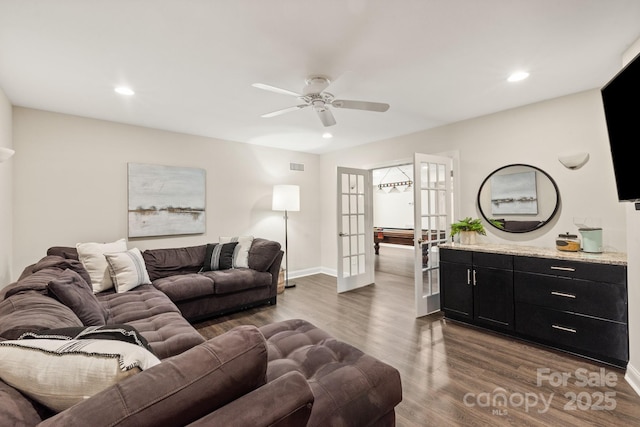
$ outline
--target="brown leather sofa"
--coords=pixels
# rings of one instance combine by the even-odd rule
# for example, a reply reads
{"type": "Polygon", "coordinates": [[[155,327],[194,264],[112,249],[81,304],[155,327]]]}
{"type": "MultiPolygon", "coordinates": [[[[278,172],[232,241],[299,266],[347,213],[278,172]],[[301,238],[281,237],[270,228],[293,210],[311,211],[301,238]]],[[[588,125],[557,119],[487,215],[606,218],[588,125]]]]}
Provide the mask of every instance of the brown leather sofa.
{"type": "MultiPolygon", "coordinates": [[[[304,320],[293,319],[257,328],[248,324],[206,341],[183,316],[179,308],[184,299],[174,302],[161,290],[162,286],[142,285],[123,293],[105,292],[96,295],[107,325],[126,324],[135,328],[161,362],[119,382],[57,414],[0,380],[0,419],[13,426],[199,426],[219,425],[230,426],[395,426],[394,408],[402,399],[400,376],[396,369],[331,336],[304,320]]],[[[18,281],[0,290],[0,341],[17,339],[25,333],[67,327],[83,327],[83,314],[76,305],[72,309],[51,295],[49,283],[72,272],[83,278],[89,278],[81,263],[68,253],[64,256],[48,255],[27,269],[18,281]]],[[[223,307],[207,305],[204,314],[208,315],[223,307]]],[[[174,259],[172,251],[160,253],[174,259]]],[[[231,304],[227,309],[236,309],[243,305],[231,304]]],[[[63,253],[54,248],[49,253],[63,253]]],[[[215,293],[200,297],[212,298],[215,293]]],[[[180,271],[188,275],[197,273],[180,271]]]]}

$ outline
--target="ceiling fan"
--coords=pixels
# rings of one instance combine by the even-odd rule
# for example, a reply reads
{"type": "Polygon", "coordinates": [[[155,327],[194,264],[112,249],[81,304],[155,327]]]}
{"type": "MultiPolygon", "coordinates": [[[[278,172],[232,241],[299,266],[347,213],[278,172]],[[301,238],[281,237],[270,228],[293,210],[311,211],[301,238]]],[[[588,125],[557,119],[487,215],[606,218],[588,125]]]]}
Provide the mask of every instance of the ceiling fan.
{"type": "Polygon", "coordinates": [[[297,98],[304,103],[264,114],[261,117],[269,118],[293,111],[308,107],[312,107],[315,110],[324,126],[331,126],[337,123],[329,107],[362,110],[378,112],[386,112],[389,108],[389,104],[383,103],[363,101],[335,99],[334,95],[325,91],[331,82],[326,76],[311,76],[305,80],[305,86],[302,93],[298,93],[261,83],[256,83],[252,84],[253,87],[278,93],[297,97],[297,98]]]}

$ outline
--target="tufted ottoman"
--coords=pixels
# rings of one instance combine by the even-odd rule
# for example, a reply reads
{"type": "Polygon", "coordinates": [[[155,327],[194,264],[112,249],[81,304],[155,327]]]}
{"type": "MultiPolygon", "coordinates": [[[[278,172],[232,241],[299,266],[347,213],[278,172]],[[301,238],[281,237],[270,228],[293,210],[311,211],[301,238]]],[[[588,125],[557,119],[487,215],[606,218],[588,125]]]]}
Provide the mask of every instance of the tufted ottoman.
{"type": "Polygon", "coordinates": [[[304,375],[312,390],[314,397],[312,412],[307,425],[320,427],[333,426],[395,426],[395,407],[402,399],[400,374],[395,368],[372,357],[352,346],[336,339],[307,321],[296,319],[264,325],[260,330],[267,340],[268,354],[267,381],[271,381],[291,371],[297,371],[304,375]]]}

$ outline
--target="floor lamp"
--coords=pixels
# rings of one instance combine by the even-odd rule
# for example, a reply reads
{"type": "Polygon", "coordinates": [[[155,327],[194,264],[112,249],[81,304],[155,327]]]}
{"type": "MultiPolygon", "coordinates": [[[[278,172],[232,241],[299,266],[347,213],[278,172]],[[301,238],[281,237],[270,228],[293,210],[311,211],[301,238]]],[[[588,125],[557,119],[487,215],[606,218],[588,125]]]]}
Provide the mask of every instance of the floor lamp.
{"type": "Polygon", "coordinates": [[[288,264],[288,211],[300,211],[300,205],[299,186],[295,185],[274,185],[273,189],[272,210],[277,211],[284,211],[285,231],[285,288],[291,288],[297,286],[294,284],[289,284],[288,273],[289,273],[288,264]]]}

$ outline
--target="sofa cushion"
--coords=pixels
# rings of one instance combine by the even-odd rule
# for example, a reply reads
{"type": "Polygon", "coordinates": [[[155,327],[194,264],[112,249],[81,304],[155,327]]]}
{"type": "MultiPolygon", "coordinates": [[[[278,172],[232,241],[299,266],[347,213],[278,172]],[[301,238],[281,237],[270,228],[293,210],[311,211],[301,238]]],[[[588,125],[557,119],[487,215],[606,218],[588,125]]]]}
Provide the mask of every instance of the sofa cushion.
{"type": "Polygon", "coordinates": [[[219,237],[219,243],[238,242],[233,255],[233,267],[235,268],[242,267],[247,268],[249,267],[248,263],[249,251],[251,247],[254,237],[252,236],[235,236],[233,237],[219,237]]]}
{"type": "Polygon", "coordinates": [[[214,282],[212,278],[204,274],[196,274],[192,273],[166,277],[154,281],[153,285],[167,295],[173,302],[177,302],[197,298],[214,294],[214,282]]]}
{"type": "Polygon", "coordinates": [[[106,253],[127,251],[127,248],[125,239],[120,239],[116,241],[108,243],[98,243],[94,242],[78,243],[76,246],[79,258],[84,267],[88,272],[91,278],[91,284],[95,294],[113,287],[113,283],[110,274],[107,261],[104,255],[106,253]]]}
{"type": "Polygon", "coordinates": [[[116,292],[120,293],[128,291],[142,284],[151,284],[150,278],[146,269],[145,262],[139,249],[136,247],[126,251],[113,253],[105,253],[104,255],[107,261],[111,278],[116,292]]]}
{"type": "Polygon", "coordinates": [[[96,298],[90,285],[77,273],[72,270],[67,269],[58,277],[50,281],[47,286],[49,293],[73,311],[85,326],[105,325],[107,315],[106,311],[96,298]]]}
{"type": "Polygon", "coordinates": [[[142,347],[124,342],[101,340],[75,340],[67,341],[39,339],[0,341],[0,376],[3,381],[19,390],[26,395],[55,411],[62,411],[131,375],[160,363],[159,359],[142,347]]]}
{"type": "Polygon", "coordinates": [[[92,425],[96,418],[101,419],[101,425],[116,425],[122,427],[137,427],[143,425],[160,425],[164,427],[184,426],[233,401],[265,384],[267,361],[266,345],[262,334],[253,326],[240,326],[142,372],[134,378],[127,379],[105,390],[94,398],[85,401],[43,422],[40,427],[50,426],[81,427],[92,425]]]}
{"type": "Polygon", "coordinates": [[[233,260],[235,248],[238,246],[238,242],[232,242],[228,243],[213,243],[207,244],[205,256],[202,271],[212,271],[229,269],[233,268],[233,260]]]}
{"type": "Polygon", "coordinates": [[[36,426],[41,420],[49,415],[51,411],[20,393],[17,389],[0,380],[0,419],[5,426],[19,427],[36,426]]]}
{"type": "Polygon", "coordinates": [[[162,292],[151,285],[142,285],[125,293],[106,292],[97,295],[100,302],[109,310],[108,324],[129,324],[135,327],[140,334],[149,342],[153,352],[158,358],[163,359],[179,354],[194,346],[204,342],[203,338],[192,325],[187,322],[173,302],[162,292]]]}
{"type": "Polygon", "coordinates": [[[262,272],[266,272],[273,263],[280,251],[281,246],[278,242],[260,238],[257,238],[253,240],[249,253],[248,264],[250,268],[262,272]]]}
{"type": "Polygon", "coordinates": [[[206,249],[206,245],[199,246],[161,249],[148,249],[143,252],[143,256],[149,276],[152,281],[165,277],[181,274],[196,273],[202,268],[206,249]]]}
{"type": "Polygon", "coordinates": [[[298,371],[306,377],[314,395],[314,404],[308,426],[347,425],[362,425],[362,414],[366,414],[367,420],[378,420],[388,415],[402,399],[402,390],[399,372],[394,368],[348,344],[337,340],[308,322],[298,319],[294,319],[267,325],[259,328],[267,340],[269,352],[269,362],[267,374],[269,382],[291,371],[298,371]]]}
{"type": "Polygon", "coordinates": [[[33,266],[32,273],[45,269],[52,268],[59,269],[61,272],[69,268],[79,274],[88,284],[91,284],[91,279],[89,274],[80,261],[76,259],[71,259],[55,256],[47,255],[41,259],[33,266]]]}
{"type": "Polygon", "coordinates": [[[6,339],[16,339],[25,332],[37,331],[61,327],[78,326],[84,326],[79,318],[74,314],[72,310],[55,299],[37,292],[30,291],[12,295],[0,303],[0,336],[6,339]]]}
{"type": "Polygon", "coordinates": [[[215,294],[225,294],[261,287],[270,286],[272,278],[271,274],[266,272],[259,272],[254,270],[243,268],[237,268],[237,269],[203,272],[202,275],[212,279],[214,284],[215,294]]]}

